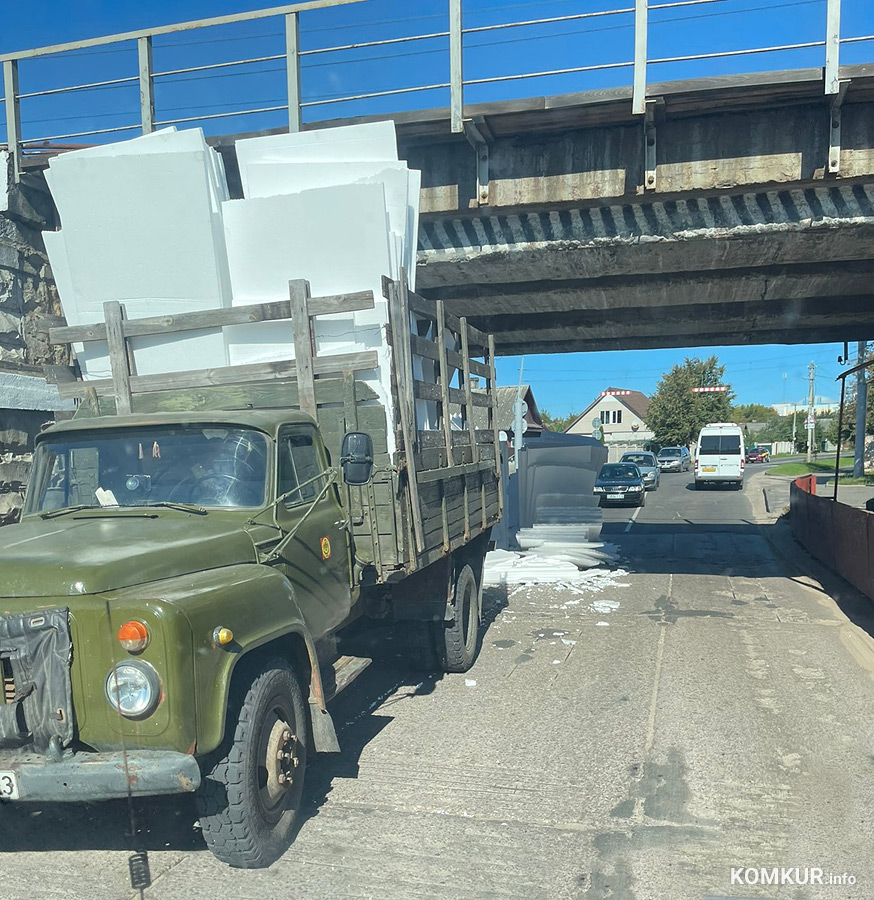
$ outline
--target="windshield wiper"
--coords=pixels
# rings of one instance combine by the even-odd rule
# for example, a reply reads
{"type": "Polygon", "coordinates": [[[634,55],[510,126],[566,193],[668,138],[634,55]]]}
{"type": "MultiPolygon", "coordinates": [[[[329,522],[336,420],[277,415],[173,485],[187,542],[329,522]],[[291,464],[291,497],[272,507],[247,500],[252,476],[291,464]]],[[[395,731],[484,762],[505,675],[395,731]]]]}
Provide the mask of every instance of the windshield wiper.
{"type": "Polygon", "coordinates": [[[208,510],[203,507],[192,504],[170,501],[158,501],[153,503],[136,504],[137,507],[161,507],[174,509],[201,514],[207,514],[208,510]]]}
{"type": "Polygon", "coordinates": [[[100,508],[85,504],[77,505],[55,509],[39,513],[40,517],[43,519],[48,519],[87,509],[95,509],[100,508]]]}

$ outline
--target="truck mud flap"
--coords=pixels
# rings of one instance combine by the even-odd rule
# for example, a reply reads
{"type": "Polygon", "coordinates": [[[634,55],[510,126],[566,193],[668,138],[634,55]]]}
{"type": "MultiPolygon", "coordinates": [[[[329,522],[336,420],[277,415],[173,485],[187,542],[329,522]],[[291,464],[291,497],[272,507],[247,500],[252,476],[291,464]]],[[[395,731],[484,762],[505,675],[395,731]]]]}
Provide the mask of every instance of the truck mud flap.
{"type": "Polygon", "coordinates": [[[72,649],[69,624],[69,609],[63,608],[0,617],[0,656],[5,692],[5,705],[0,705],[0,748],[14,748],[32,742],[36,750],[44,751],[52,744],[68,745],[73,737],[72,695],[70,670],[72,649]],[[10,670],[15,694],[8,690],[10,670]]]}

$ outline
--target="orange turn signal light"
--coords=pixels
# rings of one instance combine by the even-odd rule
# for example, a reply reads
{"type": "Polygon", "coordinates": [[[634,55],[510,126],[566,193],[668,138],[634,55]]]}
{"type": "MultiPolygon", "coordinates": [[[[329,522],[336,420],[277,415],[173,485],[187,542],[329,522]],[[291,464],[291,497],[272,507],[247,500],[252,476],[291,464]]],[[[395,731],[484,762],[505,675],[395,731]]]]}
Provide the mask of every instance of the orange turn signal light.
{"type": "Polygon", "coordinates": [[[136,620],[130,620],[122,625],[119,629],[118,634],[118,639],[123,648],[129,652],[136,653],[143,651],[148,645],[150,637],[148,627],[143,623],[136,620]]]}
{"type": "Polygon", "coordinates": [[[224,627],[218,627],[214,630],[213,637],[214,643],[218,646],[225,646],[234,640],[234,635],[231,629],[224,627]]]}

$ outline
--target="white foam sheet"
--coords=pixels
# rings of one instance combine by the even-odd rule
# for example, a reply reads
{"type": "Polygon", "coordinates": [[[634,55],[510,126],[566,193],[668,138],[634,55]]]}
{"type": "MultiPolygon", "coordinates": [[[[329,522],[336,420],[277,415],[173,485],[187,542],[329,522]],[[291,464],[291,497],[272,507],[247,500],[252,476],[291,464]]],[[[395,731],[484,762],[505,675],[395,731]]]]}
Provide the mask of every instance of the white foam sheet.
{"type": "Polygon", "coordinates": [[[395,127],[392,121],[386,121],[292,133],[262,136],[237,141],[235,147],[245,196],[249,197],[248,170],[253,164],[267,162],[293,162],[334,163],[394,161],[398,159],[395,127]]]}
{"type": "Polygon", "coordinates": [[[247,169],[247,198],[264,197],[296,193],[306,190],[350,184],[382,184],[385,194],[385,202],[389,229],[392,235],[390,247],[393,253],[391,276],[398,279],[401,265],[407,266],[410,258],[408,247],[413,236],[409,234],[411,220],[418,217],[418,194],[416,194],[416,208],[412,212],[408,207],[412,193],[410,183],[412,175],[414,183],[420,182],[420,173],[411,173],[403,162],[380,161],[375,162],[328,163],[270,162],[251,163],[247,169]]]}
{"type": "MultiPolygon", "coordinates": [[[[390,265],[390,258],[383,186],[377,183],[321,188],[296,194],[228,201],[223,209],[234,305],[269,302],[288,298],[288,281],[299,278],[309,279],[313,297],[371,289],[374,293],[375,309],[320,317],[315,326],[316,351],[320,356],[376,349],[379,360],[378,370],[358,373],[358,377],[371,385],[393,421],[393,406],[390,385],[391,358],[383,333],[388,320],[387,306],[381,295],[381,278],[390,265]]],[[[225,332],[231,365],[294,358],[293,333],[289,322],[228,327],[225,332]]]]}
{"type": "Polygon", "coordinates": [[[406,233],[406,242],[404,260],[404,265],[410,290],[415,292],[416,286],[416,276],[421,189],[421,172],[417,170],[409,170],[406,233]]]}
{"type": "MultiPolygon", "coordinates": [[[[219,162],[210,148],[161,153],[131,153],[128,145],[123,153],[90,155],[69,154],[55,159],[46,177],[62,219],[62,231],[47,238],[47,251],[54,270],[63,273],[58,283],[63,312],[70,326],[104,321],[103,302],[114,299],[123,302],[128,317],[186,312],[230,306],[230,285],[220,216],[222,196],[228,196],[219,162]]],[[[171,339],[145,339],[132,343],[137,373],[142,374],[227,365],[227,357],[223,335],[200,332],[171,339]]],[[[86,378],[105,377],[109,370],[104,346],[76,347],[86,378]]],[[[195,147],[197,142],[189,138],[185,143],[195,147]]]]}

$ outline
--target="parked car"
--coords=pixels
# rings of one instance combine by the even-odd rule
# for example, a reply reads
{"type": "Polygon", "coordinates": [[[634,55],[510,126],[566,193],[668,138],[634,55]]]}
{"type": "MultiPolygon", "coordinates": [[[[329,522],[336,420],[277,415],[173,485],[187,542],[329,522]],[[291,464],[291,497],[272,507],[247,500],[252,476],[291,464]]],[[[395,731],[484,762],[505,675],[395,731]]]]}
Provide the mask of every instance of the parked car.
{"type": "Polygon", "coordinates": [[[660,471],[657,460],[654,454],[650,452],[634,451],[623,453],[620,462],[636,464],[643,476],[645,486],[647,490],[657,490],[660,482],[660,471]]]}
{"type": "Polygon", "coordinates": [[[748,450],[746,454],[746,462],[751,463],[764,463],[770,461],[770,454],[767,448],[755,447],[748,450]]]}
{"type": "Polygon", "coordinates": [[[607,463],[602,466],[595,483],[593,493],[599,496],[599,505],[632,503],[640,507],[645,506],[646,494],[646,489],[641,471],[634,463],[607,463]]]}
{"type": "Polygon", "coordinates": [[[691,468],[691,456],[687,447],[667,447],[663,448],[658,452],[657,461],[660,471],[689,471],[691,468]]]}

